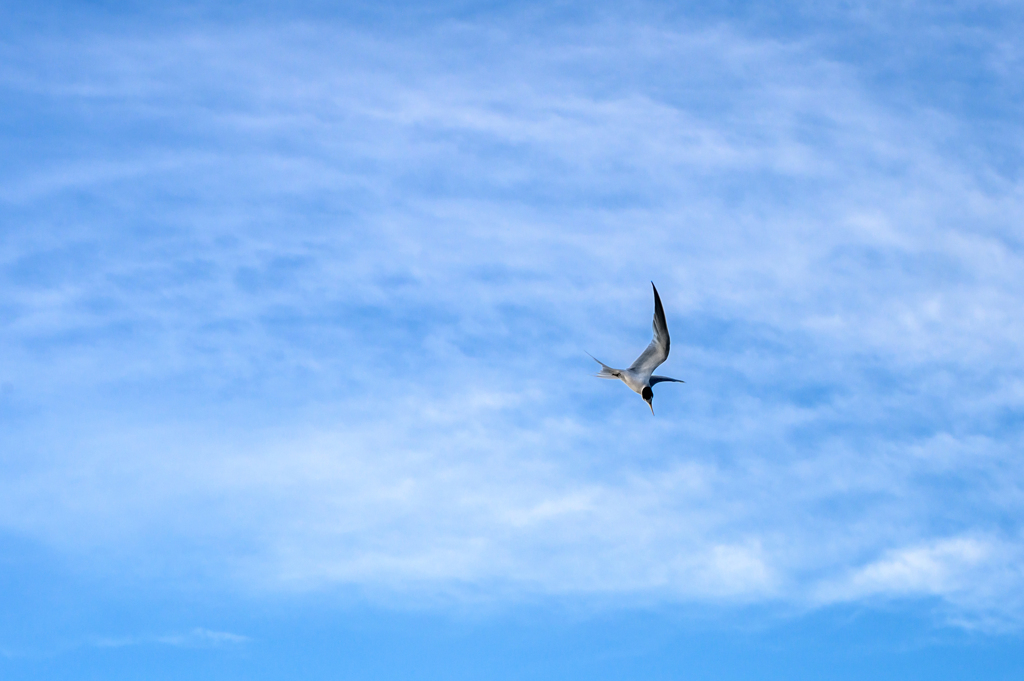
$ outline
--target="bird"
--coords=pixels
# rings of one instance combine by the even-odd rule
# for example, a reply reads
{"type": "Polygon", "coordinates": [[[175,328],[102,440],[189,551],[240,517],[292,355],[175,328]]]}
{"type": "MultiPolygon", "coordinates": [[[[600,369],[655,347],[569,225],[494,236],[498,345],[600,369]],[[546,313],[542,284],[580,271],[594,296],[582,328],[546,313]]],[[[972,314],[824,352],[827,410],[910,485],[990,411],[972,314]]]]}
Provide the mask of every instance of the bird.
{"type": "Polygon", "coordinates": [[[620,379],[632,390],[640,395],[650,408],[653,416],[653,395],[652,386],[662,382],[670,382],[685,383],[681,380],[662,376],[652,375],[654,370],[668,359],[670,348],[670,338],[664,311],[659,294],[653,282],[651,282],[654,298],[653,339],[648,346],[627,369],[614,369],[590,355],[602,367],[596,377],[607,379],[620,379]]]}

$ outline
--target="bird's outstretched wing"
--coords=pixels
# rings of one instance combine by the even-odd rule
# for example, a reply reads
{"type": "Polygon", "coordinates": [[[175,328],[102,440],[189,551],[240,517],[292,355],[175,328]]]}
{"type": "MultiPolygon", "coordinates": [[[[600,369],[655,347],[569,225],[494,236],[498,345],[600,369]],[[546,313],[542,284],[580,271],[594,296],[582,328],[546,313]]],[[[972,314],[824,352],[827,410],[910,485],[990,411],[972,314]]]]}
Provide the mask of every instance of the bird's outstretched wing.
{"type": "Polygon", "coordinates": [[[633,363],[628,369],[645,378],[650,377],[654,369],[663,363],[668,357],[670,349],[670,339],[665,316],[661,300],[656,288],[652,282],[655,306],[653,322],[653,340],[640,356],[633,363]]]}
{"type": "Polygon", "coordinates": [[[649,384],[652,386],[662,382],[674,382],[685,383],[685,381],[662,376],[652,375],[649,380],[649,384]]]}

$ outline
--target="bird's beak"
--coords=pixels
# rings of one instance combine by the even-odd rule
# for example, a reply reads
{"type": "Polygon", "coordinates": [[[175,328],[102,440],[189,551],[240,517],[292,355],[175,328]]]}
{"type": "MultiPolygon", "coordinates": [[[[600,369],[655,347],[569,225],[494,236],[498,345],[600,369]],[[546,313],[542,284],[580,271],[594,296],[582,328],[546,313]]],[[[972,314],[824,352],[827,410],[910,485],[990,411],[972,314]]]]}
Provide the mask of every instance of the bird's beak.
{"type": "Polygon", "coordinates": [[[654,414],[653,407],[653,403],[650,401],[647,402],[651,410],[652,414],[653,416],[654,414]]]}

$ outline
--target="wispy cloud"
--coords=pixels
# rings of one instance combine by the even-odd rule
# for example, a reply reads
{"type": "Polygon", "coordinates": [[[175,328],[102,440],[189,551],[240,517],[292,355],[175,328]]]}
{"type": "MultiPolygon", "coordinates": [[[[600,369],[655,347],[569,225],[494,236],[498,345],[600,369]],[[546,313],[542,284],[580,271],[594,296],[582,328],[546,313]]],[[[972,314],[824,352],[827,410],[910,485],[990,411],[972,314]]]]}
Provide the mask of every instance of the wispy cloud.
{"type": "Polygon", "coordinates": [[[126,635],[122,636],[91,636],[83,639],[67,640],[55,645],[44,640],[38,641],[32,646],[0,648],[0,656],[11,660],[28,659],[49,659],[85,648],[114,649],[139,646],[169,646],[177,648],[205,649],[234,647],[250,643],[252,639],[246,636],[224,631],[216,631],[198,627],[183,633],[126,635]]]}
{"type": "MultiPolygon", "coordinates": [[[[0,524],[100,563],[127,552],[140,573],[170,563],[232,589],[316,589],[337,583],[387,591],[473,595],[607,594],[675,600],[817,604],[880,598],[936,597],[957,613],[1020,622],[1019,575],[1009,567],[1019,550],[1023,479],[1014,466],[1022,410],[1020,181],[989,153],[963,110],[926,101],[892,101],[867,66],[811,39],[766,39],[720,23],[654,22],[642,16],[626,22],[597,20],[583,27],[450,20],[404,37],[327,22],[115,36],[86,30],[66,40],[27,45],[33,57],[9,62],[0,75],[5,97],[47,118],[38,153],[22,153],[0,175],[6,237],[0,246],[3,408],[25,416],[5,432],[0,524]],[[624,391],[590,379],[585,349],[614,364],[630,362],[649,335],[649,278],[663,291],[674,341],[670,366],[688,385],[658,390],[659,416],[653,420],[624,391]]],[[[1005,64],[1013,57],[996,41],[982,63],[1005,64]]]]}
{"type": "Polygon", "coordinates": [[[158,644],[179,647],[195,648],[218,647],[228,645],[235,645],[247,643],[250,639],[245,636],[228,632],[210,630],[202,628],[196,628],[188,632],[161,635],[116,637],[101,637],[93,640],[92,644],[98,647],[109,647],[114,648],[139,645],[158,644]]]}
{"type": "Polygon", "coordinates": [[[887,551],[879,558],[853,571],[842,579],[821,585],[815,597],[823,603],[847,602],[870,598],[911,598],[932,597],[944,602],[946,619],[960,625],[975,628],[1018,628],[1021,603],[1015,586],[1022,577],[1020,567],[1021,549],[1018,541],[986,537],[961,536],[932,540],[928,544],[911,546],[887,551]]]}

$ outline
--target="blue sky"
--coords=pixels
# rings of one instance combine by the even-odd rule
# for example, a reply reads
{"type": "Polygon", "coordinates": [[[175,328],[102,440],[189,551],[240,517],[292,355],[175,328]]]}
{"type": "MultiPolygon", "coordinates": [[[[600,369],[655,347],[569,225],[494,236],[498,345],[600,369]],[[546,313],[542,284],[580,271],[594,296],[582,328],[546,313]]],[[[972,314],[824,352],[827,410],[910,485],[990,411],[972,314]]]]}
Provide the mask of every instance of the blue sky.
{"type": "Polygon", "coordinates": [[[1024,668],[1024,369],[1023,13],[1014,3],[615,3],[456,4],[200,3],[76,3],[0,9],[0,408],[0,665],[4,678],[809,678],[1019,678],[1024,668]],[[611,365],[627,365],[650,339],[651,279],[660,288],[674,342],[664,373],[687,381],[656,389],[655,416],[624,386],[596,380],[588,351],[611,365]]]}

